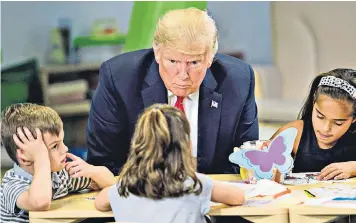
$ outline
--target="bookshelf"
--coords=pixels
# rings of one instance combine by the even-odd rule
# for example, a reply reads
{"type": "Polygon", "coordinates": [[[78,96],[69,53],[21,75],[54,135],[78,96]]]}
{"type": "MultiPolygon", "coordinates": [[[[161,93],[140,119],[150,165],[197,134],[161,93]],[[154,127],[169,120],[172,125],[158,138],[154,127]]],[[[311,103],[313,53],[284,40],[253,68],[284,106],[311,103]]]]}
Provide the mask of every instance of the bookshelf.
{"type": "Polygon", "coordinates": [[[78,80],[87,80],[87,74],[92,74],[99,73],[100,64],[70,64],[66,65],[54,65],[48,66],[41,68],[40,77],[41,85],[42,83],[44,101],[45,105],[49,106],[58,112],[61,117],[66,116],[88,115],[90,108],[90,100],[86,99],[86,100],[72,102],[66,103],[54,104],[50,99],[49,89],[52,84],[61,83],[68,83],[69,86],[73,81],[78,80]]]}
{"type": "Polygon", "coordinates": [[[52,65],[41,68],[40,73],[40,79],[42,87],[44,104],[54,109],[60,116],[64,124],[63,128],[65,133],[64,143],[68,146],[70,152],[84,159],[86,158],[86,126],[91,104],[91,98],[97,86],[100,66],[100,64],[69,64],[67,65],[52,65]]]}
{"type": "Polygon", "coordinates": [[[60,105],[52,105],[51,108],[52,108],[61,116],[76,116],[85,115],[89,113],[90,109],[90,103],[92,103],[88,100],[83,101],[78,103],[71,103],[60,105]]]}

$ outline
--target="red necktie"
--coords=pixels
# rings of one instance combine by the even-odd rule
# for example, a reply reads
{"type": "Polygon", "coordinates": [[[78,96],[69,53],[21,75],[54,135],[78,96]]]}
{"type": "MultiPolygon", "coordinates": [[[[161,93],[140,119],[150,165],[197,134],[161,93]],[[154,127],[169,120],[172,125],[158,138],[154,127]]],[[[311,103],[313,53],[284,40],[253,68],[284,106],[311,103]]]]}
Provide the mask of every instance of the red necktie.
{"type": "Polygon", "coordinates": [[[183,104],[184,97],[178,96],[177,95],[177,100],[174,106],[175,107],[182,111],[184,113],[185,113],[184,109],[183,104]]]}

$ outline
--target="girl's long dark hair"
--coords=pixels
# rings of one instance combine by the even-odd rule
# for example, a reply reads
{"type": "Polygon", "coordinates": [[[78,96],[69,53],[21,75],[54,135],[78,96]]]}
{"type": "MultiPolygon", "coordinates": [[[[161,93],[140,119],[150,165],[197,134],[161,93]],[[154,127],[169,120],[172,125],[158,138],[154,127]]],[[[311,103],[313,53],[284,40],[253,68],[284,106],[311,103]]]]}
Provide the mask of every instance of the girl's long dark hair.
{"type": "MultiPolygon", "coordinates": [[[[353,106],[352,116],[356,119],[356,101],[349,93],[342,89],[337,87],[326,86],[322,85],[323,86],[318,86],[322,77],[328,76],[332,76],[346,81],[353,86],[356,87],[356,70],[350,69],[343,69],[339,68],[330,71],[326,73],[323,73],[317,76],[312,82],[310,87],[310,91],[300,112],[299,111],[298,119],[305,120],[311,120],[313,108],[314,104],[320,95],[325,95],[332,98],[346,101],[353,106]]],[[[350,126],[350,131],[354,133],[356,130],[356,124],[354,123],[350,126]]]]}
{"type": "Polygon", "coordinates": [[[171,106],[164,104],[155,104],[146,109],[141,115],[136,126],[135,132],[131,142],[131,147],[128,159],[123,168],[120,174],[118,184],[118,191],[121,196],[127,197],[129,192],[138,196],[154,199],[161,199],[167,197],[179,197],[185,194],[192,193],[198,194],[201,193],[202,187],[201,183],[196,175],[190,148],[190,129],[188,121],[184,114],[179,110],[171,106]],[[188,187],[185,183],[186,180],[191,180],[192,184],[188,187]]]}

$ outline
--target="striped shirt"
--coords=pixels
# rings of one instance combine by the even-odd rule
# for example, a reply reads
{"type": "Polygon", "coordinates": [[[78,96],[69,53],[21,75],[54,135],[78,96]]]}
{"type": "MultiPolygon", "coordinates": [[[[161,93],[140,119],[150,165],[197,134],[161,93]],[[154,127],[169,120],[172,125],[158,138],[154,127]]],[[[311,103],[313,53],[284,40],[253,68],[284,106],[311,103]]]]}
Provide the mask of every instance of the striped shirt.
{"type": "MultiPolygon", "coordinates": [[[[1,211],[0,222],[17,222],[29,222],[29,216],[27,211],[19,209],[16,205],[16,202],[21,193],[22,193],[29,189],[32,181],[32,175],[25,171],[20,167],[14,163],[14,167],[6,172],[2,180],[0,188],[1,211]]],[[[68,172],[64,169],[57,172],[52,172],[52,187],[53,191],[52,195],[52,199],[57,199],[63,197],[69,193],[79,191],[85,189],[89,187],[91,183],[91,179],[83,177],[77,178],[71,178],[68,172]]]]}

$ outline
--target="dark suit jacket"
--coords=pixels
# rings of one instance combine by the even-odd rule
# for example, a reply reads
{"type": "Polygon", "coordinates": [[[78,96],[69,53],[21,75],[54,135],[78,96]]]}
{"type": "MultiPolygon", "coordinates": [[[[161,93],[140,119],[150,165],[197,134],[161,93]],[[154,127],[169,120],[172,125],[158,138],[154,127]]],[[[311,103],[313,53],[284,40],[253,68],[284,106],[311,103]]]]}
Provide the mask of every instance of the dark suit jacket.
{"type": "MultiPolygon", "coordinates": [[[[116,175],[127,159],[130,143],[138,116],[145,108],[155,103],[168,103],[167,91],[158,71],[158,65],[154,58],[153,49],[146,49],[119,55],[103,63],[100,69],[99,83],[92,102],[87,128],[88,162],[95,165],[105,165],[116,175]]],[[[238,59],[229,56],[217,54],[200,87],[198,119],[198,150],[197,159],[199,172],[206,173],[239,173],[239,168],[228,161],[228,155],[233,152],[234,146],[239,146],[245,141],[258,139],[258,128],[257,109],[254,94],[254,73],[250,66],[238,59]]]]}

